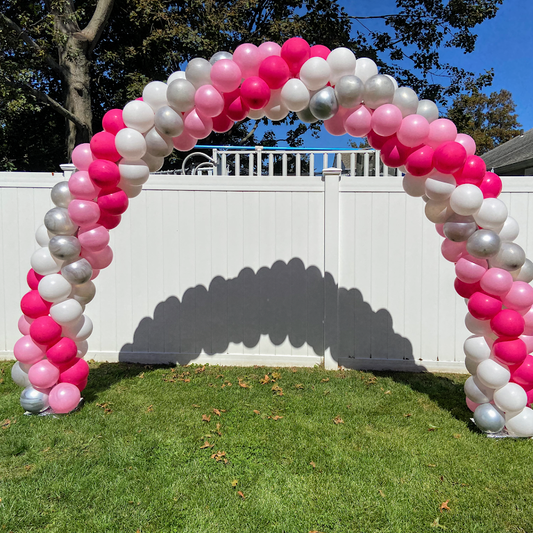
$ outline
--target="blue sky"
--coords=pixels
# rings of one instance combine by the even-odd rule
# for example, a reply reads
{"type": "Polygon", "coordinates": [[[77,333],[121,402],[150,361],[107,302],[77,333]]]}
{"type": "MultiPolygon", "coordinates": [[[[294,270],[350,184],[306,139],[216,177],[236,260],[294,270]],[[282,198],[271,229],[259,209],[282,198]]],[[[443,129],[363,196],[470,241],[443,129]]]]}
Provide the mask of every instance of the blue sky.
{"type": "MultiPolygon", "coordinates": [[[[525,132],[533,127],[533,0],[505,0],[494,19],[486,21],[474,30],[478,37],[475,51],[470,54],[465,54],[461,51],[449,49],[441,50],[442,59],[450,63],[476,73],[481,73],[493,67],[495,75],[493,85],[485,90],[487,92],[498,91],[505,88],[511,92],[515,103],[519,121],[525,132]]],[[[377,0],[370,2],[349,0],[340,1],[350,15],[360,15],[365,16],[395,13],[395,2],[391,0],[377,0]]],[[[340,137],[333,137],[323,130],[324,134],[318,140],[306,135],[305,146],[311,148],[347,148],[350,139],[347,135],[340,137]]],[[[278,126],[273,128],[278,137],[283,137],[284,129],[278,126]]],[[[371,28],[370,21],[365,21],[365,25],[371,28]]],[[[359,26],[355,20],[352,28],[359,26]]]]}

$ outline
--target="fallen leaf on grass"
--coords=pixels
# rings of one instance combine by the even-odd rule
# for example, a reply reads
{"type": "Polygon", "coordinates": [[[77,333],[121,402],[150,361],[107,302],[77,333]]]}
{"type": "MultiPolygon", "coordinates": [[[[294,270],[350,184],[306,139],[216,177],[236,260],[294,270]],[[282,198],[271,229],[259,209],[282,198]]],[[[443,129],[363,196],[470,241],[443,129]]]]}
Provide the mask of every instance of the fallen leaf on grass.
{"type": "Polygon", "coordinates": [[[441,428],[433,425],[429,425],[428,431],[434,431],[439,429],[441,428]]]}
{"type": "Polygon", "coordinates": [[[200,408],[200,405],[194,404],[192,404],[192,407],[195,408],[200,408]]]}
{"type": "Polygon", "coordinates": [[[258,415],[260,415],[260,411],[258,410],[254,410],[253,412],[258,415]]]}
{"type": "Polygon", "coordinates": [[[436,527],[441,529],[446,530],[447,528],[439,523],[439,517],[437,517],[431,525],[432,527],[436,527]]]}
{"type": "Polygon", "coordinates": [[[238,482],[238,480],[233,480],[231,484],[233,488],[234,487],[235,488],[237,486],[238,482]]]}
{"type": "Polygon", "coordinates": [[[220,462],[223,461],[226,465],[228,462],[228,460],[226,456],[226,452],[222,451],[218,451],[212,455],[211,454],[211,458],[217,460],[215,461],[220,462]]]}
{"type": "Polygon", "coordinates": [[[197,374],[205,371],[206,368],[205,365],[200,368],[198,368],[195,370],[195,374],[196,372],[197,374]]]}
{"type": "Polygon", "coordinates": [[[322,533],[316,530],[314,530],[309,532],[310,533],[322,533]]]}
{"type": "Polygon", "coordinates": [[[216,426],[216,433],[219,435],[217,436],[222,436],[220,429],[221,427],[220,423],[217,423],[216,426]]]}
{"type": "Polygon", "coordinates": [[[238,381],[239,386],[243,388],[250,388],[250,386],[241,379],[243,378],[239,378],[238,381]]]}
{"type": "Polygon", "coordinates": [[[274,416],[269,416],[268,419],[270,419],[275,420],[275,421],[283,418],[283,416],[280,416],[276,415],[274,416]]]}
{"type": "Polygon", "coordinates": [[[142,372],[142,373],[137,376],[137,377],[142,379],[143,377],[144,379],[144,372],[142,372]]]}
{"type": "Polygon", "coordinates": [[[281,379],[282,376],[281,373],[277,372],[273,372],[272,375],[272,379],[277,379],[275,380],[281,379]]]}
{"type": "Polygon", "coordinates": [[[456,439],[460,439],[461,438],[461,434],[455,434],[452,436],[456,439]]]}
{"type": "Polygon", "coordinates": [[[385,498],[385,495],[383,491],[381,490],[378,491],[381,497],[384,498],[385,498]]]}
{"type": "Polygon", "coordinates": [[[404,417],[408,418],[412,416],[412,414],[410,413],[406,413],[408,414],[404,414],[404,417]]]}
{"type": "Polygon", "coordinates": [[[110,404],[106,402],[107,403],[101,403],[103,404],[98,403],[95,405],[104,409],[104,413],[107,414],[111,413],[112,411],[109,406],[110,404]]]}
{"type": "Polygon", "coordinates": [[[270,390],[279,396],[283,396],[283,390],[280,386],[276,384],[270,390]]]}
{"type": "Polygon", "coordinates": [[[326,395],[330,394],[330,390],[325,390],[323,394],[326,395]]]}
{"type": "Polygon", "coordinates": [[[203,446],[200,447],[200,449],[203,449],[210,448],[214,447],[214,444],[211,444],[207,441],[205,441],[203,446]]]}
{"type": "Polygon", "coordinates": [[[153,412],[153,404],[151,405],[147,408],[147,412],[153,412]]]}
{"type": "Polygon", "coordinates": [[[215,408],[213,409],[213,413],[220,417],[221,415],[221,411],[215,408]]]}
{"type": "Polygon", "coordinates": [[[238,491],[237,493],[244,501],[245,497],[243,493],[242,492],[242,491],[238,491]]]}
{"type": "Polygon", "coordinates": [[[436,464],[427,464],[428,467],[436,467],[436,464]]]}
{"type": "Polygon", "coordinates": [[[202,421],[209,422],[210,422],[211,417],[205,414],[203,414],[202,417],[202,421]]]}
{"type": "Polygon", "coordinates": [[[304,385],[302,384],[296,384],[295,387],[297,389],[304,389],[304,385]]]}
{"type": "Polygon", "coordinates": [[[270,382],[270,376],[269,378],[268,374],[265,374],[264,378],[260,380],[261,385],[262,384],[266,384],[270,382]]]}
{"type": "Polygon", "coordinates": [[[449,511],[451,510],[448,505],[449,501],[450,500],[445,500],[447,501],[443,502],[439,508],[440,512],[442,513],[444,510],[449,511]]]}
{"type": "Polygon", "coordinates": [[[2,429],[6,429],[9,428],[12,424],[16,423],[16,420],[6,419],[2,422],[1,427],[2,429]]]}
{"type": "Polygon", "coordinates": [[[310,465],[314,468],[316,468],[316,464],[312,461],[311,460],[310,465]]]}
{"type": "Polygon", "coordinates": [[[384,394],[388,395],[392,393],[390,392],[392,391],[388,390],[387,391],[386,390],[384,394]]]}
{"type": "Polygon", "coordinates": [[[323,383],[329,382],[330,378],[324,378],[320,381],[323,383]]]}
{"type": "Polygon", "coordinates": [[[336,425],[340,424],[344,424],[344,423],[343,419],[339,416],[338,416],[333,419],[333,420],[336,425]]]}
{"type": "Polygon", "coordinates": [[[221,374],[220,374],[218,375],[217,375],[215,379],[223,378],[225,376],[221,374]]]}

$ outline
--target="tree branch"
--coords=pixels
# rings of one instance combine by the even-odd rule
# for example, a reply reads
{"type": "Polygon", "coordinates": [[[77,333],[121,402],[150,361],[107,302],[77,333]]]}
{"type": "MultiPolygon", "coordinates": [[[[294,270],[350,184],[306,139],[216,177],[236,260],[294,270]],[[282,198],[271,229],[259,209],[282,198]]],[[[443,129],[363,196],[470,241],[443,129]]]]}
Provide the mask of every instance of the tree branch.
{"type": "Polygon", "coordinates": [[[30,35],[13,21],[4,14],[0,12],[0,17],[3,22],[10,28],[19,34],[19,35],[26,44],[32,48],[39,54],[43,54],[43,58],[47,65],[62,76],[66,75],[65,69],[58,64],[50,55],[44,52],[44,51],[30,35]]]}
{"type": "Polygon", "coordinates": [[[256,122],[254,126],[246,136],[237,143],[237,144],[242,145],[254,134],[259,125],[261,121],[260,120],[256,120],[256,122]]]}
{"type": "Polygon", "coordinates": [[[90,54],[97,44],[99,40],[113,9],[114,0],[98,0],[94,13],[90,21],[81,33],[90,43],[88,53],[90,54]]]}

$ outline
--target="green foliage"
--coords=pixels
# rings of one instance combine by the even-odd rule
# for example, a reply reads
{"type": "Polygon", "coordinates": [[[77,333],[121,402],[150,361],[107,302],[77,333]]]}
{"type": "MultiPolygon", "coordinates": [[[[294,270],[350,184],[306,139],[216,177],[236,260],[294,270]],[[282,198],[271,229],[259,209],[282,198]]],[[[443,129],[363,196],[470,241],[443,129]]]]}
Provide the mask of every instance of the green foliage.
{"type": "Polygon", "coordinates": [[[515,105],[510,92],[504,89],[497,92],[492,92],[489,96],[474,88],[470,93],[461,95],[456,98],[448,113],[448,118],[454,121],[460,131],[473,137],[476,143],[478,153],[482,154],[511,139],[523,133],[521,126],[518,122],[518,117],[515,111],[515,105]]]}

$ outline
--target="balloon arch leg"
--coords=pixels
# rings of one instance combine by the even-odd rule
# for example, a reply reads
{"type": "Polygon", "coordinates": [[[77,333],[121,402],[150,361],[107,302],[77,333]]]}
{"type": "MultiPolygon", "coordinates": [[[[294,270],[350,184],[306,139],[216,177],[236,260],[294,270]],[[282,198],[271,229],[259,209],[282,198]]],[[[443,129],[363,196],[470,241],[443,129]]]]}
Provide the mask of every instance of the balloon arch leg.
{"type": "Polygon", "coordinates": [[[32,256],[27,279],[30,291],[21,298],[20,339],[14,347],[13,381],[22,386],[21,405],[33,413],[50,407],[55,413],[66,413],[76,408],[90,372],[85,359],[93,323],[83,312],[96,293],[92,280],[113,261],[108,232],[119,224],[131,198],[139,194],[150,173],[158,170],[172,150],[188,151],[212,131],[225,132],[244,118],[281,120],[292,110],[306,124],[322,120],[329,134],[366,137],[371,146],[380,150],[384,164],[404,171],[403,185],[407,194],[424,198],[426,215],[443,238],[442,255],[455,265],[457,294],[468,300],[466,324],[472,335],[464,343],[467,367],[472,375],[465,383],[466,401],[480,430],[497,433],[505,427],[511,436],[533,436],[533,411],[527,406],[533,399],[533,289],[533,264],[514,241],[519,227],[500,198],[501,179],[487,170],[471,137],[457,132],[454,122],[440,117],[436,104],[428,100],[419,100],[412,88],[399,87],[391,76],[380,74],[374,62],[367,58],[358,58],[347,48],[331,50],[321,45],[312,46],[297,36],[280,45],[274,43],[242,44],[233,53],[219,52],[209,60],[194,58],[183,72],[174,72],[166,82],[153,81],[144,88],[142,98],[129,102],[122,110],[113,109],[103,117],[103,131],[94,135],[90,143],[77,146],[71,156],[77,170],[67,182],[60,182],[50,192],[55,206],[44,215],[44,224],[36,230],[36,239],[40,247],[32,256]]]}

